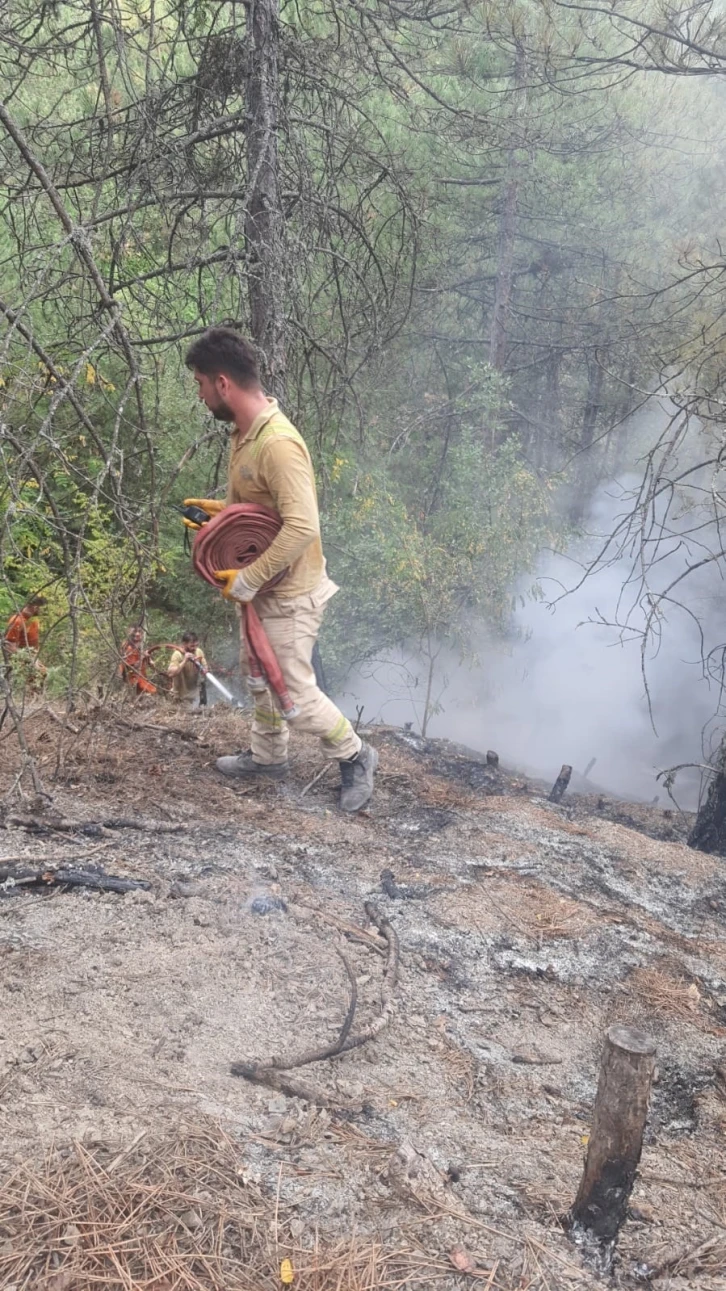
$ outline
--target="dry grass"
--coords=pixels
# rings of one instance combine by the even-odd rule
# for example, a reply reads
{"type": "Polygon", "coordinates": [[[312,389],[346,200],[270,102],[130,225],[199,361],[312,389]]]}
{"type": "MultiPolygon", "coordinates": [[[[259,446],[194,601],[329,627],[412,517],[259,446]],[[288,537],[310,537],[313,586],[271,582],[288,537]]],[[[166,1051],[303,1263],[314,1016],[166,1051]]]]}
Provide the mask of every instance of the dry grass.
{"type": "Polygon", "coordinates": [[[440,898],[433,907],[457,927],[487,929],[503,927],[537,943],[557,939],[582,936],[596,920],[594,914],[579,902],[562,897],[557,892],[535,880],[523,879],[501,879],[488,877],[485,884],[440,898]]]}
{"type": "Polygon", "coordinates": [[[453,1084],[464,1100],[466,1104],[470,1102],[474,1094],[479,1068],[478,1061],[473,1053],[459,1044],[441,1029],[441,1036],[444,1046],[442,1053],[443,1060],[449,1071],[453,1084]]]}
{"type": "Polygon", "coordinates": [[[442,809],[451,808],[458,808],[474,811],[481,809],[482,800],[469,789],[455,782],[443,779],[429,773],[418,773],[417,801],[424,805],[430,806],[442,809]]]}
{"type": "MultiPolygon", "coordinates": [[[[381,782],[396,781],[399,791],[414,798],[417,804],[439,808],[458,808],[476,810],[481,804],[481,797],[461,783],[442,777],[422,764],[418,759],[392,741],[385,741],[385,757],[379,776],[381,782]]],[[[375,726],[371,731],[373,742],[378,743],[375,726]]]]}
{"type": "Polygon", "coordinates": [[[279,1288],[282,1260],[292,1260],[297,1291],[372,1291],[385,1287],[431,1285],[447,1274],[446,1260],[430,1260],[408,1248],[385,1251],[377,1244],[352,1240],[324,1247],[316,1238],[307,1249],[293,1241],[280,1204],[246,1178],[239,1146],[219,1128],[209,1122],[153,1142],[141,1138],[118,1156],[104,1148],[89,1149],[79,1144],[49,1156],[40,1169],[24,1163],[0,1188],[0,1286],[25,1291],[87,1291],[103,1286],[108,1291],[265,1291],[279,1288]]]}
{"type": "Polygon", "coordinates": [[[502,794],[489,796],[482,800],[483,807],[490,813],[508,816],[518,821],[526,827],[545,830],[551,833],[571,835],[577,837],[588,837],[588,830],[560,815],[556,815],[552,809],[539,804],[524,796],[515,796],[502,794]]]}
{"type": "Polygon", "coordinates": [[[717,857],[696,851],[682,842],[662,841],[648,836],[622,824],[594,816],[588,816],[585,822],[588,833],[593,840],[618,852],[622,858],[631,863],[647,882],[647,867],[654,866],[657,872],[671,872],[688,874],[690,880],[707,879],[719,873],[719,861],[717,857]]]}
{"type": "Polygon", "coordinates": [[[581,936],[593,921],[590,912],[578,902],[560,896],[550,888],[539,884],[528,889],[525,908],[519,907],[518,914],[528,928],[529,935],[550,939],[581,936]]]}
{"type": "Polygon", "coordinates": [[[696,984],[681,976],[676,976],[674,971],[668,968],[639,968],[634,971],[627,980],[626,988],[644,1010],[654,1017],[676,1017],[693,1020],[701,1006],[701,994],[696,984]]]}
{"type": "Polygon", "coordinates": [[[703,1281],[694,1282],[695,1278],[703,1278],[714,1279],[713,1285],[723,1286],[722,1278],[726,1275],[726,1240],[717,1236],[712,1236],[688,1249],[676,1251],[668,1250],[656,1257],[651,1256],[648,1261],[651,1279],[685,1278],[693,1286],[704,1286],[703,1281]]]}

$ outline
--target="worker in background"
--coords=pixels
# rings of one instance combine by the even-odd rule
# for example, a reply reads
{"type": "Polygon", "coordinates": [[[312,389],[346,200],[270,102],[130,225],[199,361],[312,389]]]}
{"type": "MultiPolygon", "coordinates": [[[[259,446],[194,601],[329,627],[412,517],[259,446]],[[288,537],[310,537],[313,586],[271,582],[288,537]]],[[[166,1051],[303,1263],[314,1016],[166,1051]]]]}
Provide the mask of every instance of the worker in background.
{"type": "Polygon", "coordinates": [[[25,606],[8,621],[2,641],[2,651],[6,662],[10,663],[12,656],[20,650],[31,652],[24,657],[31,663],[28,678],[28,684],[35,689],[41,688],[47,674],[46,670],[37,657],[39,646],[39,636],[40,628],[39,615],[46,602],[45,597],[37,596],[27,602],[25,606]]]}
{"type": "Polygon", "coordinates": [[[144,632],[141,626],[137,625],[130,628],[126,639],[121,646],[121,661],[119,672],[123,681],[136,690],[136,694],[156,694],[156,688],[154,684],[148,680],[146,674],[149,662],[149,655],[144,646],[144,632]]]}
{"type": "Polygon", "coordinates": [[[167,671],[168,676],[172,679],[172,692],[175,700],[180,703],[190,704],[196,708],[206,706],[207,700],[205,676],[208,666],[204,653],[199,646],[196,634],[191,631],[186,631],[181,638],[182,648],[174,650],[167,671]]]}
{"type": "MultiPolygon", "coordinates": [[[[348,812],[360,811],[371,798],[378,753],[359,738],[349,721],[318,687],[311,659],[327,602],[339,590],[328,576],[322,550],[315,480],[310,454],[301,435],[262,388],[255,349],[231,328],[211,328],[192,344],[185,359],[193,373],[200,398],[216,418],[231,425],[227,500],[187,499],[184,505],[198,505],[211,515],[234,503],[255,503],[277,511],[283,527],[267,550],[247,568],[216,571],[223,595],[242,606],[253,600],[299,715],[285,723],[270,689],[254,694],[254,717],[249,751],[217,759],[217,768],[225,775],[246,778],[261,776],[283,778],[288,772],[288,727],[319,737],[324,758],[338,761],[341,772],[340,808],[348,812]],[[263,585],[284,571],[284,577],[272,590],[259,594],[263,585]]],[[[241,651],[241,669],[247,671],[244,645],[241,651]]]]}

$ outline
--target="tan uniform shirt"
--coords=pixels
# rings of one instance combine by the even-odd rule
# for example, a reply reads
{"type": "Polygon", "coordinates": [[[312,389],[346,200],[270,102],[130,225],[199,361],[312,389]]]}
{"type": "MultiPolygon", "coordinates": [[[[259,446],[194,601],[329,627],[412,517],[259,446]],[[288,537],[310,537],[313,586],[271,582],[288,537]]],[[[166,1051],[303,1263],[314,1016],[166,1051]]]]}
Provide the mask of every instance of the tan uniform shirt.
{"type": "MultiPolygon", "coordinates": [[[[200,671],[191,661],[187,661],[181,669],[173,678],[173,689],[177,697],[184,698],[194,695],[198,691],[201,679],[200,671]]],[[[184,652],[178,648],[172,653],[169,663],[169,667],[178,668],[184,657],[184,652]]],[[[208,665],[203,652],[200,647],[196,647],[193,654],[206,671],[208,665]]]]}
{"type": "Polygon", "coordinates": [[[258,415],[244,437],[237,430],[232,434],[226,504],[245,502],[265,506],[277,512],[283,521],[282,528],[274,541],[258,560],[245,568],[244,579],[250,587],[258,588],[285,568],[289,569],[288,575],[274,590],[274,595],[281,598],[291,598],[310,593],[323,583],[329,596],[338,589],[328,578],[321,544],[319,516],[314,473],[310,454],[302,437],[280,410],[276,400],[270,398],[268,409],[258,415]]]}

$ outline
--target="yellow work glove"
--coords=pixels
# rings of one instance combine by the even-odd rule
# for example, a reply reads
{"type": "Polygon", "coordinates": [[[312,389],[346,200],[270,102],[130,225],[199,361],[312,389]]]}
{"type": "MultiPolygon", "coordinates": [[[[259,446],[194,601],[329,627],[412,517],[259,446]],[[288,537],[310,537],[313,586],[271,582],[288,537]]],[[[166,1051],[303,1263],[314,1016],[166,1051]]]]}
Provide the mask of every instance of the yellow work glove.
{"type": "MultiPolygon", "coordinates": [[[[207,512],[210,517],[216,515],[225,508],[226,502],[213,499],[184,498],[183,506],[197,506],[207,512]]],[[[185,527],[194,531],[198,530],[201,526],[183,517],[183,523],[185,527]]]]}
{"type": "Polygon", "coordinates": [[[242,572],[238,569],[215,571],[215,578],[226,585],[221,590],[224,598],[237,601],[241,603],[249,603],[254,597],[258,589],[250,587],[244,579],[242,572]]]}

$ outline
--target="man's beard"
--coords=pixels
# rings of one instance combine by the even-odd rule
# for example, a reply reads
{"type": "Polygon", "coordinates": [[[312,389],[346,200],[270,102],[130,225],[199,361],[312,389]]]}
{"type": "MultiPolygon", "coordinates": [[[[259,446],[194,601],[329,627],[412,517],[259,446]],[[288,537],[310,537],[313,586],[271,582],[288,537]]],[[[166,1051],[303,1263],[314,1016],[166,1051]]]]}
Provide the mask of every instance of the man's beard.
{"type": "Polygon", "coordinates": [[[234,414],[230,407],[221,399],[215,406],[210,409],[214,418],[224,422],[234,422],[234,414]]]}

